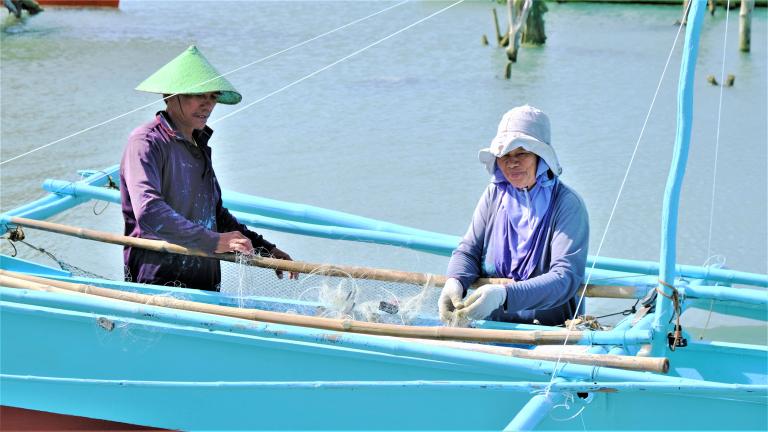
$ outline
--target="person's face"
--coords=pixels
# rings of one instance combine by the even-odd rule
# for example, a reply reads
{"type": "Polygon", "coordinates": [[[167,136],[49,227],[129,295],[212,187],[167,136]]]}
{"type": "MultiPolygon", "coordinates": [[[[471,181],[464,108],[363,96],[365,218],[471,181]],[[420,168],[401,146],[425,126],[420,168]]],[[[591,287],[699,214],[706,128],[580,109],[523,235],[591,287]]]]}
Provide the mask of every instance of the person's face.
{"type": "Polygon", "coordinates": [[[219,92],[211,92],[209,93],[182,95],[178,95],[168,100],[168,109],[177,125],[180,129],[203,129],[215,106],[219,96],[219,92]]]}
{"type": "Polygon", "coordinates": [[[533,153],[519,147],[501,157],[496,158],[496,162],[508,182],[518,189],[525,189],[534,185],[536,181],[535,177],[536,173],[538,157],[533,153]]]}

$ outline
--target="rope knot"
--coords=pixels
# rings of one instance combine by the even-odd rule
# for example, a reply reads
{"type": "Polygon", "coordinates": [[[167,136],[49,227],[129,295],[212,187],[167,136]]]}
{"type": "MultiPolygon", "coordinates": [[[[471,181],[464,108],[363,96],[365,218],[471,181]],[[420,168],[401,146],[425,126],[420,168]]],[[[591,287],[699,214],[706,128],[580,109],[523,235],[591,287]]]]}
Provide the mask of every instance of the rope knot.
{"type": "Polygon", "coordinates": [[[119,190],[119,188],[110,175],[107,175],[107,185],[105,185],[105,188],[119,190]]]}
{"type": "Polygon", "coordinates": [[[18,241],[22,241],[25,239],[25,235],[21,227],[20,226],[16,226],[11,229],[9,229],[8,234],[8,236],[9,240],[14,242],[18,241]]]}
{"type": "Polygon", "coordinates": [[[675,318],[675,327],[673,332],[668,333],[668,345],[671,351],[673,351],[678,347],[683,347],[687,346],[687,340],[682,335],[682,327],[680,323],[681,315],[681,309],[680,294],[677,288],[673,285],[659,279],[658,283],[672,290],[672,295],[667,295],[664,290],[657,286],[655,290],[659,294],[666,298],[672,300],[674,310],[673,311],[673,317],[670,318],[670,322],[675,318]]]}

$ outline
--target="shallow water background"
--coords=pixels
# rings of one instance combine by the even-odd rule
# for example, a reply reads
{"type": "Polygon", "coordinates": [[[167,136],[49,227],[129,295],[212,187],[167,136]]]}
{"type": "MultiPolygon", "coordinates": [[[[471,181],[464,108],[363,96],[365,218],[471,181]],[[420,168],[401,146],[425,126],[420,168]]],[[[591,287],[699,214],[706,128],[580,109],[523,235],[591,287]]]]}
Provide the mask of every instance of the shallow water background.
{"type": "MultiPolygon", "coordinates": [[[[591,255],[596,254],[677,30],[679,6],[567,4],[548,3],[546,46],[523,48],[509,81],[502,78],[506,57],[501,49],[479,43],[484,33],[492,40],[491,2],[465,2],[222,121],[216,120],[451,4],[450,2],[409,2],[370,19],[228,76],[245,98],[239,107],[219,106],[212,116],[214,164],[224,189],[320,206],[444,233],[462,235],[488,179],[475,154],[491,140],[503,111],[526,102],[546,110],[553,122],[553,141],[564,169],[563,180],[577,190],[587,202],[591,223],[591,255]]],[[[395,4],[375,1],[269,2],[122,1],[120,10],[51,8],[20,23],[6,17],[0,34],[1,158],[6,160],[159,99],[132,88],[194,42],[223,73],[395,4]]],[[[753,13],[751,54],[738,53],[738,11],[729,13],[725,71],[736,76],[734,88],[724,88],[711,243],[708,239],[720,88],[707,84],[706,75],[720,76],[726,20],[723,8],[705,19],[695,87],[695,124],[680,213],[678,262],[701,265],[712,255],[723,255],[729,268],[758,273],[768,273],[768,169],[766,9],[760,7],[753,13]]],[[[658,261],[661,205],[674,140],[676,91],[682,39],[681,35],[599,255],[658,261]]],[[[77,180],[76,169],[101,169],[118,163],[127,134],[162,107],[158,103],[0,167],[0,210],[6,211],[45,194],[39,187],[45,178],[77,180]]],[[[448,259],[395,248],[264,232],[265,236],[300,260],[443,273],[448,259]]],[[[121,277],[121,248],[29,231],[29,242],[54,252],[60,259],[109,277],[121,277]]],[[[61,214],[54,221],[115,232],[123,231],[119,206],[90,205],[61,214]]],[[[625,303],[589,302],[590,313],[601,314],[621,310],[625,303]]],[[[19,255],[50,262],[21,245],[19,255]]],[[[764,323],[748,339],[766,341],[764,323]]],[[[742,319],[718,324],[743,325],[742,319]]]]}

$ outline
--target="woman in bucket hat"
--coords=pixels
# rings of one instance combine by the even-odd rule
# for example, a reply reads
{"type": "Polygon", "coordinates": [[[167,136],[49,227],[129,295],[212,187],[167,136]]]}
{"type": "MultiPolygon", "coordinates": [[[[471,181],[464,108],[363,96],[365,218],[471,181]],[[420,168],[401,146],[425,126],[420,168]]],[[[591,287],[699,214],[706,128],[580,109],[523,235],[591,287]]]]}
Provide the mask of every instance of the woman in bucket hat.
{"type": "MultiPolygon", "coordinates": [[[[206,124],[216,104],[238,104],[242,98],[232,85],[220,75],[194,45],[138,85],[137,90],[164,95],[166,110],[158,112],[153,120],[134,130],[129,137],[120,165],[122,209],[126,236],[162,240],[211,253],[232,252],[250,253],[255,250],[259,254],[290,260],[290,256],[236,220],[222,204],[221,190],[213,169],[208,142],[213,132],[206,124]]],[[[155,252],[137,248],[124,247],[124,258],[127,280],[158,285],[170,284],[205,290],[218,290],[221,277],[219,260],[155,252]]]]}
{"type": "Polygon", "coordinates": [[[439,301],[440,318],[451,324],[466,319],[486,319],[519,323],[562,324],[573,316],[577,305],[577,290],[583,279],[588,249],[589,226],[586,208],[580,196],[559,179],[562,170],[551,142],[549,118],[542,111],[527,105],[509,110],[500,121],[497,134],[489,147],[479,152],[479,158],[493,178],[477,205],[468,230],[450,260],[447,273],[449,278],[442,291],[439,301]],[[515,279],[514,283],[506,285],[483,285],[465,298],[468,288],[478,277],[497,277],[515,279]]]}

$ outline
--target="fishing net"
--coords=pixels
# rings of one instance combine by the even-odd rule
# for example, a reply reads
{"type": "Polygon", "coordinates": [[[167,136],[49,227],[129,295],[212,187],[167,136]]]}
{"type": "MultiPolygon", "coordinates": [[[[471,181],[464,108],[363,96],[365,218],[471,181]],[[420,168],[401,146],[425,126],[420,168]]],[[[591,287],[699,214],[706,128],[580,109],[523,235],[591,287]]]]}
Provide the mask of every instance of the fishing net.
{"type": "MultiPolygon", "coordinates": [[[[23,233],[20,238],[16,238],[12,241],[23,244],[36,252],[41,256],[43,256],[53,261],[63,270],[69,272],[72,276],[79,277],[101,279],[107,279],[107,278],[81,268],[61,259],[50,251],[32,244],[24,240],[23,233]]],[[[13,250],[12,256],[16,256],[17,249],[10,240],[9,243],[13,250]]]]}
{"type": "Polygon", "coordinates": [[[346,318],[362,321],[412,325],[429,325],[438,319],[437,303],[440,291],[428,277],[426,284],[380,281],[343,274],[331,276],[322,274],[327,267],[319,266],[307,274],[300,274],[298,279],[289,279],[287,271],[280,280],[274,270],[246,265],[247,256],[239,256],[238,263],[222,262],[222,273],[221,292],[231,299],[240,308],[252,308],[331,318],[346,318]]]}
{"type": "MultiPolygon", "coordinates": [[[[300,274],[298,279],[290,279],[287,271],[280,280],[273,269],[252,266],[247,264],[251,256],[238,254],[238,263],[222,262],[221,303],[232,306],[331,318],[345,318],[360,321],[410,325],[436,325],[438,321],[437,304],[440,290],[427,276],[425,284],[382,281],[336,272],[334,276],[326,276],[329,266],[318,266],[307,273],[300,274]]],[[[40,256],[52,260],[62,269],[77,277],[100,279],[111,279],[74,265],[54,252],[26,242],[21,230],[12,240],[25,245],[40,256]]],[[[124,280],[131,281],[133,276],[124,267],[124,280]]],[[[168,283],[168,287],[183,288],[181,283],[168,283]]],[[[175,292],[174,297],[180,297],[181,293],[175,292]]]]}

